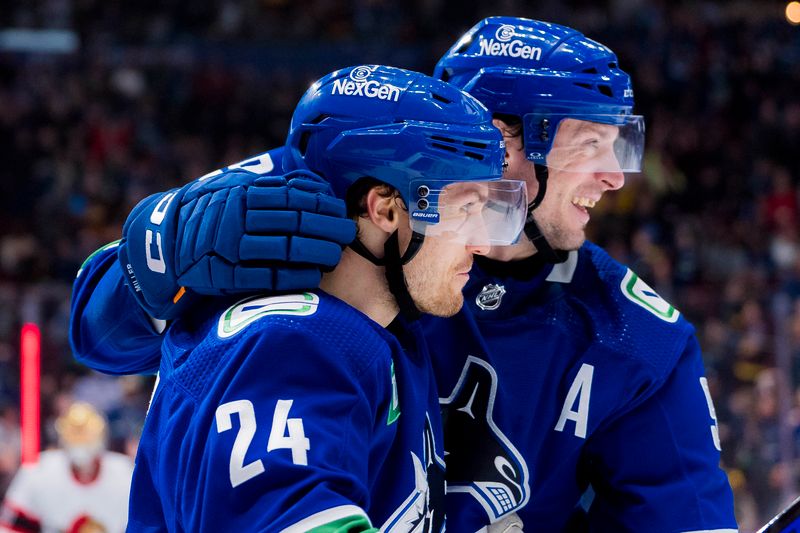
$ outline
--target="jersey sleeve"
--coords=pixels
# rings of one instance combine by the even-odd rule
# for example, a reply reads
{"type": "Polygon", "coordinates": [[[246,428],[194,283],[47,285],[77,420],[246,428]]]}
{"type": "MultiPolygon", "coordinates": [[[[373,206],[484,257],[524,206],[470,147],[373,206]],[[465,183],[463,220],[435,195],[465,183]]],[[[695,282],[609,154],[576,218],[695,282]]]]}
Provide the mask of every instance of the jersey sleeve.
{"type": "Polygon", "coordinates": [[[117,243],[111,243],[94,253],[85,261],[74,283],[71,299],[70,341],[76,360],[98,371],[114,375],[143,373],[154,373],[158,370],[162,338],[152,320],[138,304],[125,283],[121,267],[117,261],[117,243]]]}
{"type": "MultiPolygon", "coordinates": [[[[369,466],[383,446],[390,447],[395,426],[387,427],[385,418],[391,395],[390,372],[381,372],[383,357],[376,357],[374,353],[353,353],[337,339],[319,331],[272,328],[244,340],[231,357],[241,359],[241,363],[226,365],[203,395],[201,409],[207,424],[197,428],[198,439],[206,442],[202,454],[190,463],[199,465],[197,474],[187,473],[182,493],[189,495],[198,479],[207,485],[196,489],[201,492],[190,500],[210,511],[203,524],[194,524],[205,530],[299,531],[374,531],[367,513],[372,495],[370,489],[374,469],[369,466]]],[[[192,374],[194,370],[182,367],[176,372],[192,374]]]]}
{"type": "Polygon", "coordinates": [[[587,443],[591,488],[593,499],[589,498],[589,519],[594,531],[636,531],[661,532],[706,531],[724,533],[735,532],[737,527],[733,512],[733,497],[726,475],[719,466],[720,452],[715,413],[705,377],[699,347],[695,338],[691,336],[681,357],[662,387],[652,396],[605,428],[599,428],[587,443]]]}

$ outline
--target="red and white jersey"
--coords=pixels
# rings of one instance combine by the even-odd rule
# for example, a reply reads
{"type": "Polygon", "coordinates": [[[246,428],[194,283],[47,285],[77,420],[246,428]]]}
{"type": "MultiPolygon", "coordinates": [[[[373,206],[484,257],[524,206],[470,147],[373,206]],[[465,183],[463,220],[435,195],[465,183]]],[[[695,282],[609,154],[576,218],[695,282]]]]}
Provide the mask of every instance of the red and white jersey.
{"type": "Polygon", "coordinates": [[[66,453],[62,450],[42,451],[38,464],[22,466],[9,487],[0,515],[0,532],[19,532],[40,531],[44,533],[57,532],[78,533],[82,531],[102,531],[106,533],[124,532],[127,522],[129,493],[134,461],[124,455],[112,452],[104,452],[100,459],[100,467],[96,478],[86,482],[79,481],[74,475],[66,453]]]}

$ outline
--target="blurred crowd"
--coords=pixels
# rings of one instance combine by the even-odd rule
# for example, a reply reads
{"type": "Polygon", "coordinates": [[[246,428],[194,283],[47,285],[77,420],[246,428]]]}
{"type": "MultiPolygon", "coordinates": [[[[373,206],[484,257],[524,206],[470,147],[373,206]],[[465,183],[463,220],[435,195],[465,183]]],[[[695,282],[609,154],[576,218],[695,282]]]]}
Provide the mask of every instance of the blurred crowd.
{"type": "Polygon", "coordinates": [[[786,23],[781,2],[671,2],[654,0],[557,2],[418,0],[412,2],[315,0],[217,0],[205,2],[92,0],[7,0],[0,12],[0,28],[72,29],[80,42],[77,52],[57,54],[24,53],[0,49],[0,497],[18,459],[18,330],[23,321],[35,321],[43,327],[43,442],[53,444],[52,422],[72,399],[90,401],[110,419],[112,448],[134,451],[153,379],[144,377],[112,378],[91,373],[73,362],[67,340],[69,286],[83,259],[101,245],[118,238],[126,213],[146,194],[178,185],[223,165],[281,144],[294,106],[310,81],[333,69],[359,62],[381,62],[428,72],[450,43],[481,17],[494,14],[526,16],[570,25],[612,48],[634,80],[638,112],[647,116],[646,170],[594,209],[590,237],[635,271],[695,324],[703,348],[722,439],[723,462],[735,491],[741,531],[752,531],[797,494],[800,450],[800,205],[800,28],[786,23]]]}

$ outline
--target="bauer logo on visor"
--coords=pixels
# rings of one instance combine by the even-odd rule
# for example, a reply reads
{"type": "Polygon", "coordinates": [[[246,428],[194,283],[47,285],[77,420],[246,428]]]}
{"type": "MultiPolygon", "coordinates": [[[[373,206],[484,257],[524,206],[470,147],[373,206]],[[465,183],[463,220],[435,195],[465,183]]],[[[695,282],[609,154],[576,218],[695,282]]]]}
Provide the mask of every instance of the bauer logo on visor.
{"type": "Polygon", "coordinates": [[[419,220],[430,223],[439,223],[440,219],[439,213],[432,212],[418,211],[412,211],[411,217],[414,219],[419,220]]]}
{"type": "Polygon", "coordinates": [[[401,92],[400,88],[390,84],[383,84],[376,80],[371,80],[370,77],[375,69],[375,67],[365,66],[361,66],[353,69],[350,73],[349,78],[340,78],[333,81],[332,94],[336,95],[359,96],[367,98],[372,98],[397,102],[401,92]]]}

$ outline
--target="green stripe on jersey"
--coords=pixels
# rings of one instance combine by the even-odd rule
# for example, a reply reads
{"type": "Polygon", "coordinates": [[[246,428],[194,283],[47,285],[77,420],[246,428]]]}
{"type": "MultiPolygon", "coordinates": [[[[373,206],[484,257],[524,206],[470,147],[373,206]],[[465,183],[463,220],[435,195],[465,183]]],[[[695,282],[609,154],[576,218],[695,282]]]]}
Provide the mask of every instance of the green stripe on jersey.
{"type": "Polygon", "coordinates": [[[390,425],[397,421],[401,413],[399,407],[399,398],[396,377],[394,367],[394,362],[392,361],[390,372],[391,372],[392,395],[386,426],[390,425]]]}
{"type": "Polygon", "coordinates": [[[101,247],[96,250],[86,258],[79,269],[76,277],[80,275],[83,270],[92,259],[97,255],[102,252],[114,247],[118,246],[121,240],[116,240],[101,247]]]}

